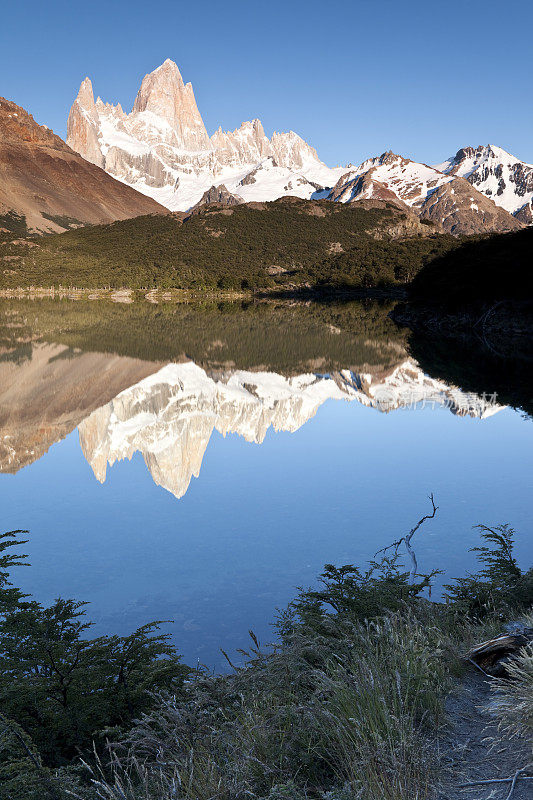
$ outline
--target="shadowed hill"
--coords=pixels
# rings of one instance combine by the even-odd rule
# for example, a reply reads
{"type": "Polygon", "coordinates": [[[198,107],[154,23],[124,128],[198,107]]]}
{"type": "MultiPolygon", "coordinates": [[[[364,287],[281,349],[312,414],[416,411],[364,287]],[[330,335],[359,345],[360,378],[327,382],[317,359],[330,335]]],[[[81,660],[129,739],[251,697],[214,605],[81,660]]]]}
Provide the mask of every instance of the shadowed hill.
{"type": "Polygon", "coordinates": [[[491,236],[487,238],[463,241],[453,252],[447,252],[424,267],[415,278],[410,289],[410,296],[415,302],[434,303],[452,308],[463,308],[512,299],[521,301],[533,298],[533,228],[529,228],[515,232],[491,236]]]}

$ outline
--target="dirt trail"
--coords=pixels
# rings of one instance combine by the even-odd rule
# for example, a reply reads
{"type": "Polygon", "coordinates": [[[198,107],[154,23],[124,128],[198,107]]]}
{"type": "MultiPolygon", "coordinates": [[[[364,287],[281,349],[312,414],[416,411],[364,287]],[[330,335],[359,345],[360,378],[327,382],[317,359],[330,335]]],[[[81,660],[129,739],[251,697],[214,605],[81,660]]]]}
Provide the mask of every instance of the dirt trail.
{"type": "MultiPolygon", "coordinates": [[[[490,679],[484,677],[482,673],[473,671],[466,675],[459,689],[450,695],[446,706],[451,726],[441,746],[445,754],[445,766],[449,776],[443,789],[438,796],[439,800],[506,800],[511,787],[510,783],[480,785],[466,788],[459,788],[463,783],[494,778],[504,778],[514,775],[516,771],[531,762],[531,746],[524,741],[515,739],[502,741],[498,735],[497,720],[490,712],[492,697],[490,690],[490,679]]],[[[533,800],[533,781],[522,781],[518,780],[510,800],[533,800]]]]}

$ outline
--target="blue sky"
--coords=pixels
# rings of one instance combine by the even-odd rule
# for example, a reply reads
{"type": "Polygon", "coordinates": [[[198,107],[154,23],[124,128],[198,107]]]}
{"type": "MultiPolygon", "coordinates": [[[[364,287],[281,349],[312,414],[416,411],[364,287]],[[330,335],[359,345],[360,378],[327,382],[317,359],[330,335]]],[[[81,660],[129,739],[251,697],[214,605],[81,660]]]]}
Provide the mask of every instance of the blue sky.
{"type": "Polygon", "coordinates": [[[16,3],[3,3],[0,27],[0,94],[27,108],[37,119],[64,137],[68,110],[82,79],[89,74],[97,94],[130,110],[141,78],[168,57],[177,62],[186,81],[192,81],[199,107],[210,134],[219,125],[231,130],[247,118],[260,117],[267,131],[293,129],[309,141],[328,164],[355,162],[389,149],[428,163],[437,163],[467,144],[496,143],[528,162],[533,162],[533,109],[531,86],[533,4],[524,0],[506,4],[473,0],[469,2],[393,2],[288,0],[259,3],[241,0],[189,2],[178,0],[94,0],[90,2],[20,0],[16,3]]]}

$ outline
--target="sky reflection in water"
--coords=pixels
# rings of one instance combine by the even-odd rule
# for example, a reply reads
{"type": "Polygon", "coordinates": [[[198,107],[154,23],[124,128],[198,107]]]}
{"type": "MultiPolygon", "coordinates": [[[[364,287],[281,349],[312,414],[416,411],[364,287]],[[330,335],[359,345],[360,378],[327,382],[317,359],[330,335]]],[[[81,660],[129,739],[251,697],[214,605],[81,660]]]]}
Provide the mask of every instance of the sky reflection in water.
{"type": "Polygon", "coordinates": [[[252,627],[262,641],[269,640],[275,610],[293,598],[295,585],[312,583],[325,562],[343,563],[362,562],[410,527],[426,511],[428,493],[433,490],[440,508],[438,516],[421,531],[417,542],[420,570],[443,567],[445,581],[474,565],[468,548],[477,542],[473,524],[508,522],[518,530],[518,555],[524,564],[532,562],[533,548],[528,500],[531,486],[531,423],[509,408],[483,420],[455,416],[445,409],[396,410],[387,414],[352,403],[330,400],[303,427],[292,433],[269,431],[260,446],[235,435],[212,434],[198,479],[193,479],[185,496],[180,499],[154,483],[139,453],[108,468],[106,482],[99,484],[82,454],[76,430],[51,448],[44,457],[13,475],[0,476],[3,528],[26,527],[31,531],[27,551],[33,567],[17,572],[17,582],[44,603],[59,595],[89,600],[96,633],[124,633],[153,618],[175,620],[170,629],[187,662],[223,666],[218,647],[229,650],[246,645],[247,631],[252,627]]]}

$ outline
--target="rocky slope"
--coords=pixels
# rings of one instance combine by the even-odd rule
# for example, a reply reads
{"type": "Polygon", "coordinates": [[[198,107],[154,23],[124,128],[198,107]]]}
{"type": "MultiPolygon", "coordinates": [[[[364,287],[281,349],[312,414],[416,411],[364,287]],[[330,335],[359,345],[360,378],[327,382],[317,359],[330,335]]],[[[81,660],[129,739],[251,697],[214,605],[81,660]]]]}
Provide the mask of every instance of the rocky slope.
{"type": "Polygon", "coordinates": [[[533,223],[533,166],[518,159],[501,148],[492,145],[480,146],[476,148],[466,147],[459,150],[457,154],[434,168],[446,174],[464,178],[479,191],[522,222],[529,225],[533,223]]]}
{"type": "Polygon", "coordinates": [[[111,402],[94,412],[79,425],[81,447],[98,480],[105,481],[107,466],[140,451],[155,482],[179,498],[185,494],[193,476],[198,477],[205,451],[214,430],[222,434],[235,433],[250,442],[262,443],[270,426],[276,431],[295,431],[312,418],[323,403],[330,399],[356,401],[383,412],[420,405],[446,406],[455,414],[483,418],[497,412],[501,407],[476,395],[465,393],[423,374],[414,361],[406,360],[385,375],[375,378],[370,374],[357,373],[347,370],[331,374],[311,373],[288,378],[275,373],[236,371],[209,373],[193,363],[171,364],[120,394],[111,402]]]}
{"type": "Polygon", "coordinates": [[[410,209],[424,219],[434,222],[446,231],[457,235],[484,232],[504,232],[520,228],[522,223],[484,194],[480,192],[464,179],[403,157],[389,151],[376,158],[369,159],[359,166],[348,171],[340,178],[328,197],[337,202],[351,203],[367,199],[382,199],[410,209]]]}
{"type": "Polygon", "coordinates": [[[218,130],[209,138],[196,103],[192,85],[184,82],[176,64],[168,58],[162,65],[144,77],[131,112],[126,114],[120,105],[105,104],[99,97],[95,102],[91,81],[85,78],[69,113],[67,142],[76,151],[111,174],[153,197],[172,210],[189,210],[212,185],[224,184],[230,192],[241,195],[245,201],[272,200],[287,194],[308,198],[317,190],[334,184],[341,172],[328,169],[319,159],[315,150],[294,132],[276,133],[269,139],[258,119],[245,122],[233,132],[218,130]]]}
{"type": "Polygon", "coordinates": [[[29,229],[39,231],[61,231],[71,224],[109,222],[144,214],[165,213],[165,209],[151,199],[118,181],[76,153],[49,129],[36,123],[31,115],[11,101],[0,97],[0,216],[12,212],[24,218],[29,229]]]}
{"type": "Polygon", "coordinates": [[[232,193],[222,184],[218,186],[213,186],[204,193],[201,198],[192,210],[194,210],[206,205],[216,205],[221,207],[237,205],[243,202],[242,197],[232,193]]]}
{"type": "Polygon", "coordinates": [[[476,190],[464,178],[456,178],[447,183],[441,185],[433,192],[428,194],[424,201],[416,207],[422,219],[433,221],[441,225],[445,230],[455,235],[468,235],[483,232],[504,233],[520,229],[523,225],[520,221],[511,216],[506,210],[496,205],[492,200],[476,190]]]}

